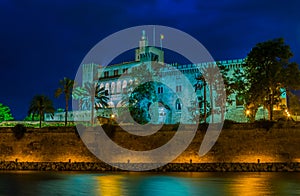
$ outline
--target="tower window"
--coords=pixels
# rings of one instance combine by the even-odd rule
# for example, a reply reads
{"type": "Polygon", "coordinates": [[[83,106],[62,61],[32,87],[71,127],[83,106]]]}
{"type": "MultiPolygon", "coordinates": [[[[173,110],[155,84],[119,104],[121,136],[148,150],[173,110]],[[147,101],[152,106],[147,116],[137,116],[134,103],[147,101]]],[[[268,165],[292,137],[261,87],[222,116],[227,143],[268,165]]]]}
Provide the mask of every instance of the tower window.
{"type": "Polygon", "coordinates": [[[117,76],[118,74],[118,70],[114,70],[114,76],[117,76]]]}
{"type": "Polygon", "coordinates": [[[158,87],[158,94],[162,94],[163,92],[163,87],[158,87]]]}
{"type": "Polygon", "coordinates": [[[105,71],[104,74],[105,79],[107,77],[109,77],[109,71],[105,71]]]}
{"type": "Polygon", "coordinates": [[[180,99],[177,99],[175,103],[175,106],[176,110],[181,111],[182,107],[180,99]]]}
{"type": "Polygon", "coordinates": [[[176,87],[176,92],[181,92],[182,90],[182,89],[181,85],[177,86],[176,87]]]}

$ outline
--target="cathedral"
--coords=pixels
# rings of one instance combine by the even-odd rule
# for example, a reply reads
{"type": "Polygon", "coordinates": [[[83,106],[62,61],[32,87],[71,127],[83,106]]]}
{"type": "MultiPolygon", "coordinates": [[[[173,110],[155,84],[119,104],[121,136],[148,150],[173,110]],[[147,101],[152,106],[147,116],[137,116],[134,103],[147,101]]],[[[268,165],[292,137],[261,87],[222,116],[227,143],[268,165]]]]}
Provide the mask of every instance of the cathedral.
{"type": "MultiPolygon", "coordinates": [[[[230,103],[224,103],[225,108],[222,112],[218,104],[217,88],[209,85],[203,85],[205,81],[199,81],[199,78],[203,75],[202,71],[209,67],[217,67],[217,65],[222,65],[227,67],[229,77],[233,77],[233,74],[236,69],[243,69],[244,59],[238,59],[182,65],[177,63],[169,64],[165,63],[164,51],[160,48],[149,46],[145,30],[143,31],[139,42],[139,46],[135,51],[135,57],[133,61],[129,62],[104,66],[92,63],[82,65],[82,85],[88,82],[93,82],[97,81],[101,88],[105,88],[105,91],[108,98],[108,107],[96,111],[96,115],[105,118],[120,118],[120,108],[124,107],[123,103],[124,97],[130,92],[130,88],[134,82],[135,78],[131,73],[134,68],[142,66],[146,67],[153,75],[152,80],[159,81],[155,83],[156,97],[157,101],[149,107],[144,105],[151,114],[151,123],[158,124],[170,124],[183,123],[188,124],[195,123],[195,117],[204,112],[204,102],[206,101],[206,107],[212,109],[207,109],[207,122],[220,122],[223,118],[239,122],[247,122],[247,114],[244,108],[244,102],[235,94],[229,95],[230,103]]],[[[87,122],[90,118],[90,112],[86,112],[91,108],[79,108],[80,111],[73,111],[69,113],[69,120],[80,119],[87,122]]],[[[267,112],[261,107],[257,113],[257,118],[267,118],[267,112]]],[[[65,115],[61,112],[54,115],[53,121],[62,121],[65,115]]],[[[47,116],[46,120],[51,120],[47,116]]]]}

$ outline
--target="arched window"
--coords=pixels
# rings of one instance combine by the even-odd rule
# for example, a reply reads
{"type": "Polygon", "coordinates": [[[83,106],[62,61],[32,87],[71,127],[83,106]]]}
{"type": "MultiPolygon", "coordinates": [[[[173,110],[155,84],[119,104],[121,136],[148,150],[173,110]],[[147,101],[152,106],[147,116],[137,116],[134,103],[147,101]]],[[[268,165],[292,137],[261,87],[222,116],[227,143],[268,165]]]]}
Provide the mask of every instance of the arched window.
{"type": "Polygon", "coordinates": [[[117,83],[117,93],[120,93],[121,91],[121,82],[119,80],[117,83]]]}
{"type": "Polygon", "coordinates": [[[127,81],[125,80],[124,79],[122,87],[122,91],[123,93],[127,93],[127,81]]]}
{"type": "Polygon", "coordinates": [[[114,94],[115,92],[115,82],[112,82],[111,85],[111,94],[114,94]]]}
{"type": "Polygon", "coordinates": [[[111,101],[109,102],[108,103],[108,107],[110,108],[114,108],[115,107],[113,102],[111,101]]]}
{"type": "Polygon", "coordinates": [[[162,94],[163,92],[163,87],[158,87],[158,94],[162,94]]]}
{"type": "Polygon", "coordinates": [[[181,111],[182,108],[182,104],[180,99],[177,99],[175,103],[175,106],[176,110],[181,111]]]}
{"type": "Polygon", "coordinates": [[[106,83],[105,87],[106,93],[107,94],[109,94],[109,83],[106,83]]]}
{"type": "Polygon", "coordinates": [[[103,88],[104,86],[104,84],[102,82],[100,85],[100,88],[103,88]]]}

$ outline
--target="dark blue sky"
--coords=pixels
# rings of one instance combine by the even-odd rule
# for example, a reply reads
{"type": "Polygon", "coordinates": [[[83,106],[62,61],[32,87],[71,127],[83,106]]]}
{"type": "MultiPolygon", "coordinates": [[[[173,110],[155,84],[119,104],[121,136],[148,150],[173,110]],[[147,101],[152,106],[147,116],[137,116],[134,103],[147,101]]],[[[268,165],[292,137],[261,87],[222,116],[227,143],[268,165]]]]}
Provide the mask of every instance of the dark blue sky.
{"type": "Polygon", "coordinates": [[[74,79],[77,70],[83,58],[94,45],[107,36],[117,31],[137,25],[150,25],[154,24],[168,26],[179,29],[193,36],[207,48],[215,60],[238,58],[244,58],[250,50],[256,43],[279,37],[283,37],[294,53],[294,61],[300,63],[300,1],[294,0],[285,1],[273,0],[251,0],[247,1],[237,0],[209,1],[156,0],[130,1],[68,0],[0,0],[0,34],[1,40],[0,49],[1,81],[0,102],[11,107],[14,118],[22,119],[26,116],[29,103],[33,96],[37,94],[46,94],[54,101],[55,107],[64,107],[63,98],[55,99],[53,95],[59,80],[66,76],[74,79]]]}

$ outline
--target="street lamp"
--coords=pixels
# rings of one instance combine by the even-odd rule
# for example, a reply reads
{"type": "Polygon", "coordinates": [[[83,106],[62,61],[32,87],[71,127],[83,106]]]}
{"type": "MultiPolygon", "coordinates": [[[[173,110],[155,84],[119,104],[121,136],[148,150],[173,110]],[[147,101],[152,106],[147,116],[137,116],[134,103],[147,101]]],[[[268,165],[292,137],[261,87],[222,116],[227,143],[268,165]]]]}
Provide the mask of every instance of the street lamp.
{"type": "Polygon", "coordinates": [[[247,119],[248,122],[252,121],[250,119],[250,113],[251,113],[249,109],[248,108],[245,112],[247,119]]]}
{"type": "Polygon", "coordinates": [[[246,115],[249,116],[250,114],[250,110],[246,110],[246,115]]]}

